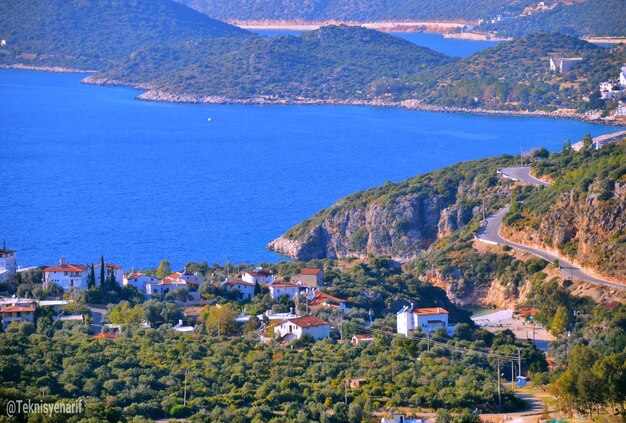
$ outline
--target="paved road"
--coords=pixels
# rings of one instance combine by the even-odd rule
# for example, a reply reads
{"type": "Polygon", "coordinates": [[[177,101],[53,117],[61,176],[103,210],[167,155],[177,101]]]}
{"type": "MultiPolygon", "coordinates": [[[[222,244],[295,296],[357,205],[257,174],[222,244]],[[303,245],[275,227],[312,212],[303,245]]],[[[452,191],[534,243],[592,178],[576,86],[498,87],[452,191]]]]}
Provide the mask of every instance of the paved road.
{"type": "Polygon", "coordinates": [[[562,258],[543,250],[518,244],[504,239],[500,234],[500,228],[504,217],[510,208],[507,206],[488,218],[486,227],[475,237],[479,240],[487,243],[501,245],[507,245],[513,248],[530,253],[551,262],[558,259],[559,260],[561,273],[568,278],[579,281],[587,282],[592,284],[603,285],[623,290],[626,290],[626,284],[617,283],[597,278],[587,274],[577,266],[562,258]]]}
{"type": "Polygon", "coordinates": [[[498,169],[498,174],[502,175],[503,177],[517,181],[534,185],[549,186],[549,184],[534,177],[530,175],[531,167],[529,166],[525,166],[521,167],[510,167],[498,169]]]}

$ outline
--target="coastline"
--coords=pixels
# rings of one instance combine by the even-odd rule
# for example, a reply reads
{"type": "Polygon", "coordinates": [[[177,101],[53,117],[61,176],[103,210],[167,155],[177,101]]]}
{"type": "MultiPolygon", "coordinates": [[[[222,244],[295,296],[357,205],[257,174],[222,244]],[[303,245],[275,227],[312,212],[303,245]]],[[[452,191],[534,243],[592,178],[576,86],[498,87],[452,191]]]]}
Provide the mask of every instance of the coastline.
{"type": "Polygon", "coordinates": [[[467,108],[426,104],[416,99],[410,99],[399,101],[391,101],[379,99],[369,100],[318,99],[298,98],[289,100],[269,97],[255,97],[247,99],[239,99],[220,96],[198,96],[191,94],[174,94],[156,89],[147,84],[130,84],[122,81],[90,76],[81,81],[81,83],[96,85],[130,87],[137,90],[145,91],[137,96],[136,99],[146,101],[176,103],[250,105],[327,105],[396,108],[417,111],[472,114],[483,115],[533,117],[544,117],[560,119],[570,119],[613,126],[624,126],[626,122],[603,119],[597,116],[574,112],[569,109],[557,110],[553,112],[541,111],[518,111],[477,108],[473,109],[467,108]]]}
{"type": "Polygon", "coordinates": [[[476,23],[468,21],[425,21],[397,20],[370,22],[342,21],[313,21],[309,22],[301,21],[253,21],[227,20],[228,23],[247,30],[272,30],[305,31],[316,30],[322,26],[333,25],[338,25],[359,26],[384,32],[424,32],[445,34],[454,32],[457,29],[467,27],[473,27],[476,23]]]}
{"type": "Polygon", "coordinates": [[[11,65],[0,65],[0,69],[10,69],[23,70],[38,71],[56,73],[69,73],[92,74],[98,71],[96,70],[88,70],[72,68],[68,68],[57,66],[35,66],[20,64],[13,64],[11,65]]]}

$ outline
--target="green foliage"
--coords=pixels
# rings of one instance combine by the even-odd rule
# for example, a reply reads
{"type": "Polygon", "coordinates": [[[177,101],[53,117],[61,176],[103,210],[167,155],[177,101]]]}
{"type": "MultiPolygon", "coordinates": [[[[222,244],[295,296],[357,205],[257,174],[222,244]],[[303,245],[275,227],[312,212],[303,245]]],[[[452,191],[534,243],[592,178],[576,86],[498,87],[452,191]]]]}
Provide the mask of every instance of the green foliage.
{"type": "Polygon", "coordinates": [[[161,279],[164,278],[172,273],[171,267],[168,259],[163,259],[160,263],[158,268],[156,272],[156,277],[161,279]]]}
{"type": "Polygon", "coordinates": [[[626,6],[622,0],[588,0],[583,2],[576,2],[572,4],[561,3],[553,9],[508,21],[485,25],[480,28],[489,31],[497,31],[500,36],[517,36],[534,32],[544,31],[548,28],[553,31],[575,36],[626,36],[626,6]]]}
{"type": "Polygon", "coordinates": [[[383,0],[372,1],[360,0],[315,0],[304,2],[289,0],[267,0],[260,2],[249,0],[232,0],[225,2],[202,0],[179,0],[180,2],[217,19],[226,20],[276,20],[331,21],[336,20],[356,22],[368,22],[386,20],[437,19],[435,20],[458,19],[471,20],[495,15],[504,11],[521,12],[524,7],[534,3],[529,0],[513,1],[505,4],[497,0],[397,0],[393,1],[383,0]]]}

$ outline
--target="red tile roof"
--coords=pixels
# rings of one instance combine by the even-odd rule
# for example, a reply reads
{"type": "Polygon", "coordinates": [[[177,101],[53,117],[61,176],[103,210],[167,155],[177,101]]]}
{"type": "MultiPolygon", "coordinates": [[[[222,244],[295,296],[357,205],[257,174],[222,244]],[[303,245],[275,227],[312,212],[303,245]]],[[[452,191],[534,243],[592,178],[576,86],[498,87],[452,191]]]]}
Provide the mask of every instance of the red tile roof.
{"type": "Polygon", "coordinates": [[[280,323],[281,324],[288,322],[292,323],[302,328],[306,328],[319,326],[324,325],[328,325],[328,323],[322,320],[315,316],[306,316],[297,318],[288,319],[280,323]]]}
{"type": "Polygon", "coordinates": [[[443,308],[439,307],[436,307],[432,308],[420,308],[413,311],[414,314],[423,315],[444,314],[448,314],[448,311],[443,308]]]}
{"type": "Polygon", "coordinates": [[[373,340],[373,335],[369,334],[356,334],[352,336],[358,340],[373,340]]]}
{"type": "Polygon", "coordinates": [[[263,270],[252,270],[254,271],[245,272],[253,276],[258,276],[265,277],[270,276],[273,274],[269,271],[263,270]]]}
{"type": "Polygon", "coordinates": [[[36,307],[32,306],[9,306],[0,310],[1,313],[18,312],[34,312],[36,307]]]}
{"type": "Polygon", "coordinates": [[[145,276],[152,277],[150,276],[140,272],[135,272],[130,274],[125,278],[128,280],[134,279],[138,278],[142,276],[145,276]]]}
{"type": "Polygon", "coordinates": [[[322,270],[320,269],[302,269],[300,273],[302,275],[315,275],[319,274],[322,270]]]}
{"type": "Polygon", "coordinates": [[[340,303],[345,303],[345,300],[340,299],[324,293],[318,290],[319,291],[316,291],[314,298],[308,303],[312,306],[321,305],[326,305],[330,302],[339,304],[340,303]]]}
{"type": "Polygon", "coordinates": [[[82,272],[88,269],[89,267],[90,266],[82,265],[66,264],[64,265],[49,267],[44,269],[44,272],[48,273],[51,272],[82,272]]]}
{"type": "Polygon", "coordinates": [[[245,281],[238,279],[234,280],[232,279],[228,279],[224,285],[240,285],[255,286],[255,284],[250,282],[245,281]]]}
{"type": "MultiPolygon", "coordinates": [[[[114,264],[109,263],[105,263],[105,267],[108,268],[114,269],[118,270],[123,268],[122,267],[114,264]]],[[[98,264],[94,264],[94,268],[96,267],[100,267],[100,263],[96,263],[98,264]]]]}
{"type": "Polygon", "coordinates": [[[293,287],[300,288],[300,286],[292,283],[290,282],[283,281],[281,282],[277,282],[267,286],[270,288],[286,288],[293,287]]]}
{"type": "Polygon", "coordinates": [[[104,333],[100,333],[95,335],[91,338],[96,339],[116,339],[117,337],[117,335],[116,334],[104,333]]]}

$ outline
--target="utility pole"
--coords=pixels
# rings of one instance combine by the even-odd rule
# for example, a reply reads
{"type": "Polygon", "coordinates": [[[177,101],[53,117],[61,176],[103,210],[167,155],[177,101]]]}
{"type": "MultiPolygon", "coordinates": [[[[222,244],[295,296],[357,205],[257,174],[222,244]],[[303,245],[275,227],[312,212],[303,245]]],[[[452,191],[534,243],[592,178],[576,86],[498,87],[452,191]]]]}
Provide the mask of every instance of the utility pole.
{"type": "Polygon", "coordinates": [[[188,368],[185,368],[185,372],[184,387],[184,406],[186,406],[187,394],[187,382],[188,368]]]}
{"type": "Polygon", "coordinates": [[[511,390],[514,391],[515,384],[514,383],[515,376],[514,367],[514,362],[512,359],[511,364],[511,390]]]}
{"type": "Polygon", "coordinates": [[[520,146],[520,166],[523,167],[523,148],[524,147],[520,146]]]}
{"type": "Polygon", "coordinates": [[[430,332],[428,332],[426,333],[427,337],[427,351],[430,351],[430,332]]]}
{"type": "Polygon", "coordinates": [[[340,318],[339,326],[340,334],[340,340],[343,341],[343,315],[341,315],[340,318]]]}
{"type": "Polygon", "coordinates": [[[521,376],[521,348],[517,348],[518,354],[518,376],[521,376]]]}
{"type": "Polygon", "coordinates": [[[501,406],[501,388],[500,383],[501,385],[500,377],[501,379],[500,364],[500,356],[497,356],[497,388],[498,394],[499,406],[501,406]]]}

